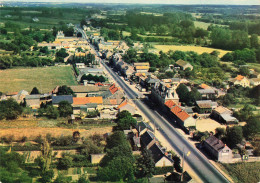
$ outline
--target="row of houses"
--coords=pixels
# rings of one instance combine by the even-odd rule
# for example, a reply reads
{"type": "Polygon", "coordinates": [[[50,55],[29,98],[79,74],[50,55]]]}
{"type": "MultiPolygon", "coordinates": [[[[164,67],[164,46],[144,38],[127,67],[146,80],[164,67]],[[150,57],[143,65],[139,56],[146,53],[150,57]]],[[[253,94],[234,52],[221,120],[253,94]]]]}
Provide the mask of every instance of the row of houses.
{"type": "Polygon", "coordinates": [[[5,95],[1,96],[1,100],[5,100],[9,98],[14,98],[18,102],[25,102],[27,106],[33,109],[39,109],[42,103],[50,103],[54,106],[58,107],[59,103],[62,101],[66,101],[72,105],[73,109],[73,114],[76,116],[86,116],[88,112],[96,110],[100,111],[100,118],[115,118],[117,113],[123,110],[128,110],[133,116],[136,112],[136,109],[132,102],[125,99],[124,92],[113,84],[111,85],[100,85],[82,86],[84,85],[70,86],[70,87],[74,92],[74,96],[70,95],[57,95],[58,90],[59,86],[55,88],[52,92],[45,94],[40,94],[30,95],[27,91],[23,90],[19,92],[12,93],[5,95]]]}

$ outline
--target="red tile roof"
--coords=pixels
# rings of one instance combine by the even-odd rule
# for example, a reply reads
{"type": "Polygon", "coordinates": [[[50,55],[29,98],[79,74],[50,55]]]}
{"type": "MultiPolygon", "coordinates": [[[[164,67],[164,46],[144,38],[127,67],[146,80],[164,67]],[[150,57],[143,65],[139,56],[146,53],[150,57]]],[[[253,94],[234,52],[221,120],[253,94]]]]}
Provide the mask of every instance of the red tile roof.
{"type": "Polygon", "coordinates": [[[122,108],[123,106],[127,105],[127,101],[126,100],[122,102],[118,107],[118,109],[122,108]]]}
{"type": "Polygon", "coordinates": [[[109,89],[112,94],[116,93],[117,90],[118,92],[118,88],[117,86],[116,88],[114,83],[109,89]]]}
{"type": "Polygon", "coordinates": [[[73,100],[73,104],[76,105],[83,105],[87,104],[92,103],[102,104],[103,103],[103,99],[100,95],[99,97],[74,97],[73,100]]]}
{"type": "Polygon", "coordinates": [[[176,104],[173,100],[169,100],[165,102],[165,105],[169,108],[171,109],[172,107],[176,105],[176,104]]]}
{"type": "Polygon", "coordinates": [[[237,77],[235,79],[239,81],[240,81],[245,77],[241,75],[237,75],[237,77]]]}
{"type": "Polygon", "coordinates": [[[180,119],[183,121],[184,121],[188,118],[190,117],[188,113],[179,107],[177,106],[176,106],[172,108],[171,111],[172,112],[180,119]]]}

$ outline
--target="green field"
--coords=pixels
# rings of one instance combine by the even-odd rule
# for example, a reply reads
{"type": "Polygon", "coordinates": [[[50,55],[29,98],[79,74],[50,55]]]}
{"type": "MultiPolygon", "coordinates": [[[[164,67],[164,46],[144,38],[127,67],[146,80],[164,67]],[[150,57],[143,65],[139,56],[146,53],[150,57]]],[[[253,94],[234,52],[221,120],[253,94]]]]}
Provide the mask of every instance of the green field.
{"type": "Polygon", "coordinates": [[[260,162],[248,162],[244,163],[240,163],[228,164],[223,164],[223,165],[228,173],[230,174],[233,179],[234,182],[237,183],[255,183],[259,182],[260,178],[259,169],[260,171],[260,162]]]}
{"type": "Polygon", "coordinates": [[[72,67],[56,67],[52,66],[54,67],[31,68],[18,68],[14,69],[0,70],[0,91],[5,93],[8,92],[17,92],[21,90],[25,90],[29,92],[33,89],[32,88],[36,86],[42,93],[45,92],[49,92],[57,86],[60,85],[73,85],[77,84],[77,83],[74,78],[72,67]]]}
{"type": "MultiPolygon", "coordinates": [[[[212,24],[213,23],[207,23],[199,21],[194,21],[195,28],[196,27],[197,27],[207,30],[208,26],[212,24]]],[[[223,26],[223,27],[227,25],[214,24],[212,25],[223,26]]]]}

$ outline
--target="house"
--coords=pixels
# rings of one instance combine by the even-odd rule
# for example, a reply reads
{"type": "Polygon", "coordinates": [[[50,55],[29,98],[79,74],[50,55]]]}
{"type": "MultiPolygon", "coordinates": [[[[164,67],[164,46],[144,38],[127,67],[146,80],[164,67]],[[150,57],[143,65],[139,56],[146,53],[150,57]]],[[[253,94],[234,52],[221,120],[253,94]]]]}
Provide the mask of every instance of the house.
{"type": "Polygon", "coordinates": [[[215,119],[221,123],[230,124],[235,124],[239,121],[234,117],[232,116],[233,112],[230,110],[222,106],[220,106],[212,110],[211,117],[215,119]]]}
{"type": "Polygon", "coordinates": [[[95,111],[93,110],[101,109],[102,107],[103,101],[102,97],[98,96],[100,97],[73,97],[73,105],[72,103],[73,109],[73,114],[78,114],[76,115],[83,114],[83,115],[90,111],[95,111]]]}
{"type": "Polygon", "coordinates": [[[217,96],[217,92],[215,90],[211,89],[198,89],[198,91],[201,95],[203,100],[215,100],[217,96]]]}
{"type": "Polygon", "coordinates": [[[236,85],[240,85],[244,87],[249,87],[250,86],[250,82],[246,77],[241,75],[237,75],[237,77],[236,78],[232,78],[229,80],[231,84],[236,85]]]}
{"type": "Polygon", "coordinates": [[[135,114],[136,110],[135,107],[126,100],[124,101],[119,105],[117,109],[118,109],[118,112],[121,112],[125,110],[130,112],[132,115],[135,114]]]}
{"type": "Polygon", "coordinates": [[[163,82],[159,82],[155,83],[154,87],[152,87],[151,94],[152,101],[153,100],[158,103],[162,106],[164,106],[165,102],[169,101],[167,100],[171,100],[173,101],[177,104],[179,104],[179,99],[178,95],[175,90],[168,85],[167,85],[163,82]]]}
{"type": "Polygon", "coordinates": [[[211,155],[217,160],[221,162],[226,162],[224,163],[231,162],[232,158],[232,150],[227,146],[220,140],[213,135],[212,135],[206,139],[203,144],[204,147],[207,152],[211,155]]]}
{"type": "Polygon", "coordinates": [[[153,130],[151,126],[147,123],[143,122],[139,122],[137,125],[137,127],[140,137],[142,135],[148,130],[152,132],[153,132],[153,130]]]}
{"type": "Polygon", "coordinates": [[[40,107],[40,103],[41,103],[40,101],[41,95],[37,95],[39,94],[35,95],[27,95],[24,100],[25,100],[26,104],[33,109],[41,108],[40,107]]]}
{"type": "Polygon", "coordinates": [[[183,70],[187,70],[185,69],[190,68],[190,70],[193,70],[193,66],[189,63],[183,60],[179,59],[175,64],[181,68],[183,70]]]}
{"type": "Polygon", "coordinates": [[[168,155],[162,148],[158,143],[154,143],[149,149],[152,155],[153,161],[154,159],[155,167],[162,167],[173,166],[173,162],[174,162],[171,158],[171,154],[168,155]]]}
{"type": "Polygon", "coordinates": [[[199,100],[201,101],[196,101],[196,107],[195,107],[197,112],[201,114],[202,113],[211,113],[212,111],[212,109],[216,108],[218,106],[217,102],[213,102],[210,100],[199,100]]]}
{"type": "Polygon", "coordinates": [[[70,87],[73,91],[77,98],[78,97],[94,96],[98,96],[105,91],[107,91],[109,88],[109,86],[103,86],[91,85],[85,86],[79,85],[75,85],[77,86],[70,86],[70,87]]]}
{"type": "Polygon", "coordinates": [[[70,104],[74,103],[73,102],[73,96],[69,95],[61,95],[57,96],[52,96],[52,102],[53,106],[54,106],[58,107],[59,103],[63,101],[66,101],[70,104]]]}
{"type": "Polygon", "coordinates": [[[152,132],[148,130],[149,131],[147,131],[140,136],[141,137],[141,141],[142,145],[143,146],[148,149],[151,149],[149,148],[153,146],[151,145],[154,145],[158,140],[152,132]]]}
{"type": "Polygon", "coordinates": [[[252,78],[251,80],[250,78],[250,83],[252,86],[256,86],[260,85],[260,78],[252,78]]]}
{"type": "Polygon", "coordinates": [[[150,67],[150,66],[149,62],[140,62],[138,63],[134,63],[134,68],[136,72],[140,73],[144,72],[148,72],[148,71],[150,67]]]}
{"type": "Polygon", "coordinates": [[[196,125],[196,119],[195,119],[190,115],[183,109],[180,107],[176,105],[174,106],[170,109],[171,115],[172,113],[173,118],[177,124],[179,124],[187,133],[189,130],[189,128],[197,126],[196,125]]]}

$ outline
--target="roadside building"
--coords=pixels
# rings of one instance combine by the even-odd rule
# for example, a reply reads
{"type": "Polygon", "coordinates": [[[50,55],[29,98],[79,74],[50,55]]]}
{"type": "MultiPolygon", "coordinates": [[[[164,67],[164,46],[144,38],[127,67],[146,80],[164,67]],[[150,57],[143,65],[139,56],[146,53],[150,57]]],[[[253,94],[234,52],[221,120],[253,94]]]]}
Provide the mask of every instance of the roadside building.
{"type": "Polygon", "coordinates": [[[41,108],[40,107],[40,103],[41,103],[40,101],[41,95],[39,94],[35,95],[28,95],[25,97],[25,101],[27,105],[28,106],[32,108],[33,109],[41,108]]]}
{"type": "Polygon", "coordinates": [[[133,115],[137,112],[136,111],[135,107],[126,100],[124,101],[119,105],[117,109],[118,109],[118,112],[121,112],[125,110],[128,111],[133,115]]]}
{"type": "Polygon", "coordinates": [[[212,135],[204,141],[203,145],[207,152],[211,155],[217,160],[221,162],[227,163],[232,161],[232,150],[227,146],[220,140],[213,135],[212,135]]]}

